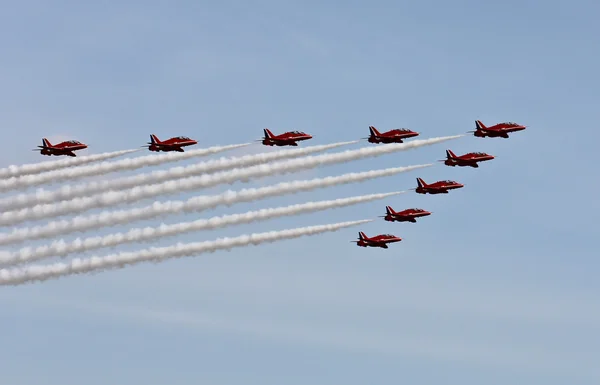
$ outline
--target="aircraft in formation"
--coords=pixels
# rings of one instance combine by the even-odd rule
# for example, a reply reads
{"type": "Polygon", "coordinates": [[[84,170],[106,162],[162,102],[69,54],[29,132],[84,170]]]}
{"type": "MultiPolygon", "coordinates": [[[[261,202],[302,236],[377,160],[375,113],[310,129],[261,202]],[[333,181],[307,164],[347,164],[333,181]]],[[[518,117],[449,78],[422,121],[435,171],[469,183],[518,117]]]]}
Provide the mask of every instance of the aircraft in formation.
{"type": "MultiPolygon", "coordinates": [[[[473,133],[475,137],[509,138],[509,133],[525,130],[526,126],[512,122],[499,123],[489,127],[485,126],[480,120],[475,120],[476,130],[467,133],[473,133]]],[[[265,146],[298,146],[298,142],[313,139],[312,135],[299,131],[289,131],[275,136],[268,128],[263,129],[264,137],[259,140],[265,146]]],[[[421,134],[406,128],[402,128],[381,132],[371,125],[369,129],[370,135],[366,139],[372,144],[403,143],[404,139],[415,137],[421,134]]],[[[185,136],[174,137],[161,142],[156,135],[150,134],[150,140],[145,147],[154,152],[184,152],[183,147],[196,145],[197,141],[185,136]]],[[[478,163],[495,159],[495,156],[482,152],[471,152],[457,156],[452,150],[446,149],[446,159],[440,160],[447,166],[469,167],[478,168],[478,163]]],[[[41,146],[34,150],[48,156],[59,156],[63,155],[75,157],[74,151],[85,149],[87,145],[75,140],[63,141],[53,146],[47,139],[43,137],[41,146]]],[[[422,178],[417,178],[417,187],[412,190],[419,194],[446,194],[451,190],[462,188],[464,185],[452,180],[437,181],[428,185],[422,178]]],[[[419,208],[412,208],[397,212],[389,205],[386,208],[386,215],[382,217],[389,222],[407,222],[416,223],[416,218],[428,216],[433,213],[419,208]]],[[[403,239],[391,234],[382,234],[371,237],[366,236],[364,232],[359,232],[359,237],[357,241],[351,241],[362,247],[377,247],[387,249],[389,243],[396,243],[403,239]]]]}
{"type": "Polygon", "coordinates": [[[279,135],[275,135],[267,128],[263,129],[264,137],[260,140],[263,145],[272,146],[298,146],[297,141],[303,141],[312,139],[312,136],[301,131],[293,131],[285,132],[279,135]]]}
{"type": "Polygon", "coordinates": [[[358,247],[377,247],[387,249],[388,247],[387,243],[393,243],[400,242],[402,239],[391,234],[383,234],[371,237],[366,236],[364,232],[359,232],[359,236],[357,241],[350,241],[356,243],[358,247]]]}
{"type": "MultiPolygon", "coordinates": [[[[364,139],[373,144],[402,143],[404,139],[415,137],[421,134],[406,128],[394,129],[384,132],[379,132],[373,125],[369,126],[370,136],[364,139]]],[[[264,138],[258,140],[267,146],[298,146],[298,142],[312,139],[312,135],[299,131],[289,131],[275,136],[268,128],[264,128],[264,138]]],[[[474,137],[497,137],[508,138],[509,133],[525,130],[526,126],[511,122],[506,122],[487,127],[479,120],[475,120],[476,130],[468,133],[474,133],[474,137]]],[[[184,151],[183,147],[196,145],[197,141],[185,136],[175,137],[162,141],[152,133],[146,147],[151,151],[157,152],[184,151]]],[[[482,152],[470,152],[458,157],[452,150],[446,149],[446,159],[442,160],[446,166],[454,166],[479,168],[478,162],[493,160],[495,156],[482,152]]],[[[40,154],[49,156],[53,155],[58,156],[63,155],[75,157],[74,151],[85,149],[87,145],[75,140],[66,141],[53,145],[47,139],[43,137],[42,146],[38,146],[40,154]]],[[[451,190],[462,188],[464,185],[452,180],[437,181],[428,185],[422,178],[417,178],[417,186],[414,190],[419,194],[446,194],[451,190]]],[[[409,222],[416,223],[416,218],[432,215],[431,212],[417,208],[412,208],[397,212],[389,205],[386,208],[386,215],[382,217],[389,222],[409,222]]],[[[351,241],[362,247],[377,247],[387,249],[389,243],[396,243],[403,239],[391,234],[382,234],[371,237],[366,236],[364,232],[359,232],[358,241],[351,241]]]]}
{"type": "MultiPolygon", "coordinates": [[[[509,138],[509,133],[525,130],[527,126],[512,122],[506,122],[487,127],[479,120],[475,120],[476,130],[468,133],[473,133],[475,137],[483,138],[487,137],[494,138],[498,137],[509,138]]],[[[452,150],[446,149],[446,159],[440,160],[447,166],[469,167],[478,168],[478,163],[495,159],[495,156],[482,152],[471,152],[457,156],[452,150]]],[[[371,143],[402,143],[402,139],[420,135],[407,129],[398,129],[380,133],[374,126],[369,126],[370,135],[367,139],[371,143]]],[[[417,186],[414,191],[420,194],[448,194],[450,190],[458,189],[465,186],[461,183],[451,180],[438,181],[428,185],[422,178],[417,178],[417,186]]],[[[389,222],[409,222],[416,223],[416,218],[431,215],[431,212],[417,208],[406,209],[397,213],[389,204],[386,208],[386,215],[380,217],[389,222]]],[[[387,243],[394,243],[402,239],[392,234],[381,234],[368,238],[364,232],[359,232],[359,240],[355,241],[359,247],[378,247],[388,249],[387,243]]]]}
{"type": "MultiPolygon", "coordinates": [[[[379,144],[384,143],[404,143],[404,139],[413,138],[421,134],[406,128],[393,129],[385,132],[380,132],[373,125],[369,126],[370,136],[362,139],[367,139],[369,143],[379,144]]],[[[264,137],[259,140],[265,146],[298,146],[298,142],[309,140],[313,138],[310,134],[300,131],[289,131],[275,136],[268,128],[264,128],[264,137]]],[[[197,141],[185,136],[175,137],[162,141],[155,135],[150,134],[150,140],[145,147],[154,152],[184,152],[183,147],[197,145],[197,141]]],[[[40,151],[41,155],[67,156],[76,157],[75,151],[85,149],[87,145],[75,140],[66,141],[53,145],[47,139],[42,138],[43,145],[33,151],[40,151]]],[[[468,131],[478,137],[497,137],[508,138],[508,133],[524,130],[526,126],[511,122],[500,123],[487,128],[480,120],[476,120],[476,131],[468,131]]],[[[494,159],[494,156],[479,152],[469,153],[458,157],[447,149],[447,158],[444,163],[449,166],[465,166],[478,167],[477,162],[494,159]]]]}
{"type": "Polygon", "coordinates": [[[427,184],[422,178],[417,178],[418,187],[415,189],[416,193],[423,194],[448,194],[449,190],[458,189],[464,187],[464,185],[455,181],[450,180],[440,181],[435,182],[431,184],[427,184]]]}
{"type": "Polygon", "coordinates": [[[44,138],[42,140],[42,146],[36,146],[40,149],[33,149],[33,151],[40,151],[40,154],[47,156],[67,156],[76,157],[75,151],[84,149],[88,147],[87,145],[78,141],[74,140],[64,141],[59,143],[55,145],[51,144],[48,139],[44,138]]]}
{"type": "Polygon", "coordinates": [[[416,223],[416,218],[427,216],[431,215],[432,213],[423,209],[417,208],[412,208],[397,212],[389,205],[386,208],[386,215],[379,217],[383,217],[385,221],[394,222],[409,222],[416,223]]]}
{"type": "MultiPolygon", "coordinates": [[[[416,223],[416,218],[430,215],[433,213],[423,209],[417,208],[412,208],[397,212],[389,205],[386,208],[386,215],[382,216],[386,222],[409,222],[416,223]]],[[[444,181],[440,181],[430,184],[425,183],[422,178],[417,178],[418,187],[414,189],[417,193],[424,194],[435,194],[448,193],[449,190],[461,188],[465,185],[449,180],[444,181]]],[[[357,246],[366,247],[378,247],[388,249],[387,243],[395,243],[402,239],[392,234],[382,234],[369,238],[363,232],[359,232],[359,240],[352,242],[357,242],[357,246]]]]}
{"type": "MultiPolygon", "coordinates": [[[[512,122],[499,123],[489,127],[485,126],[480,120],[475,120],[476,130],[467,132],[481,138],[490,137],[510,138],[508,134],[526,129],[526,126],[512,122]]],[[[412,138],[421,135],[419,133],[406,128],[402,128],[381,132],[371,125],[369,129],[370,135],[366,139],[372,144],[403,143],[404,139],[412,138]]],[[[259,140],[265,146],[298,146],[298,142],[313,139],[312,135],[299,131],[289,131],[275,136],[268,128],[264,128],[264,137],[259,140]]],[[[185,136],[175,137],[162,141],[152,133],[146,147],[152,152],[184,152],[183,147],[196,145],[197,141],[185,136]]],[[[495,156],[482,152],[471,152],[457,156],[452,150],[446,149],[446,159],[440,160],[447,166],[469,167],[478,168],[478,163],[495,159],[495,156]]],[[[64,141],[52,146],[48,139],[42,138],[42,146],[38,146],[40,153],[47,156],[59,156],[63,155],[75,157],[74,151],[85,149],[87,145],[75,140],[64,141]]],[[[412,190],[419,194],[446,194],[451,190],[462,188],[464,185],[452,180],[437,181],[428,185],[422,178],[417,178],[417,187],[412,190]]],[[[416,223],[416,218],[428,216],[433,213],[419,208],[412,208],[397,212],[389,205],[386,208],[386,215],[382,217],[389,222],[409,222],[416,223]]],[[[359,232],[358,241],[351,241],[362,247],[371,247],[388,248],[387,244],[401,241],[403,239],[391,234],[382,234],[371,237],[367,237],[364,232],[359,232]]]]}
{"type": "Polygon", "coordinates": [[[413,131],[407,128],[393,129],[386,132],[381,133],[373,126],[369,126],[370,134],[369,138],[362,138],[367,139],[369,143],[377,143],[375,144],[384,143],[403,143],[403,139],[419,136],[419,133],[413,131]]]}
{"type": "Polygon", "coordinates": [[[147,142],[147,146],[141,146],[146,147],[150,150],[148,151],[159,152],[174,152],[172,151],[180,152],[184,152],[183,147],[189,146],[197,144],[197,141],[185,136],[181,136],[175,137],[162,141],[155,135],[151,133],[150,138],[151,142],[147,142]]]}
{"type": "Polygon", "coordinates": [[[513,122],[505,122],[501,123],[488,127],[485,126],[480,120],[476,120],[476,131],[469,131],[469,133],[474,133],[474,136],[479,137],[496,137],[509,138],[509,133],[525,130],[526,126],[513,122]]]}
{"type": "Polygon", "coordinates": [[[457,166],[461,167],[468,166],[475,168],[477,168],[480,166],[476,163],[495,159],[495,157],[486,153],[482,152],[472,152],[459,156],[455,155],[449,148],[446,152],[446,159],[439,161],[443,161],[445,165],[454,167],[457,166]]]}

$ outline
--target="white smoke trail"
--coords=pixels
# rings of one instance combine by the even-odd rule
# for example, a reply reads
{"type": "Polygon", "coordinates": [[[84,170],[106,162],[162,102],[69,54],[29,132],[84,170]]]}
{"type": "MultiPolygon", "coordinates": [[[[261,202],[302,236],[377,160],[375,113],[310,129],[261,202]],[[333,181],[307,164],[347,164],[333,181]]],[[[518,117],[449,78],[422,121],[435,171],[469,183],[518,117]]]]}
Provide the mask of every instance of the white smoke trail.
{"type": "Polygon", "coordinates": [[[58,278],[69,275],[82,274],[98,271],[105,271],[111,269],[123,268],[127,266],[144,262],[159,262],[170,259],[193,256],[223,250],[267,243],[336,231],[345,228],[374,221],[370,219],[329,224],[250,234],[229,238],[222,238],[210,241],[182,244],[181,243],[166,247],[152,248],[131,252],[126,252],[100,257],[94,257],[83,259],[77,258],[67,263],[58,263],[47,265],[33,265],[17,268],[0,270],[0,285],[17,285],[32,282],[58,278]]]}
{"type": "Polygon", "coordinates": [[[98,154],[87,155],[64,159],[47,161],[37,163],[20,165],[13,165],[0,169],[0,179],[3,179],[13,177],[17,177],[34,174],[71,167],[88,164],[94,162],[110,159],[131,153],[141,151],[138,149],[132,149],[128,150],[123,150],[98,154]]]}
{"type": "Polygon", "coordinates": [[[175,180],[153,185],[142,185],[126,191],[113,191],[52,204],[40,205],[16,211],[10,211],[0,214],[0,226],[14,225],[22,222],[70,214],[93,209],[128,203],[160,195],[170,194],[210,187],[225,183],[230,183],[255,177],[261,177],[318,167],[322,165],[345,162],[363,158],[377,156],[392,152],[405,150],[420,147],[458,138],[459,136],[450,136],[448,137],[435,138],[399,144],[392,144],[381,147],[374,147],[349,150],[337,153],[305,157],[272,164],[264,164],[222,172],[175,180]]]}
{"type": "Polygon", "coordinates": [[[88,165],[75,168],[71,168],[51,171],[41,174],[14,177],[0,181],[0,191],[7,191],[25,188],[46,183],[61,183],[65,181],[71,181],[75,179],[106,174],[119,171],[133,170],[144,167],[179,161],[195,157],[205,156],[249,145],[250,143],[222,146],[217,146],[201,149],[197,149],[184,152],[179,152],[163,154],[155,154],[134,158],[128,158],[112,162],[105,162],[95,165],[88,165]]]}
{"type": "Polygon", "coordinates": [[[279,217],[296,215],[337,208],[373,201],[404,193],[404,191],[374,194],[329,200],[302,203],[282,207],[261,209],[240,214],[233,214],[168,225],[164,224],[158,227],[133,228],[126,232],[78,239],[68,243],[63,240],[56,241],[50,244],[34,248],[28,247],[13,253],[0,251],[0,265],[9,266],[31,262],[51,257],[64,257],[70,254],[89,251],[109,247],[115,247],[122,244],[148,241],[189,232],[213,229],[271,219],[279,217]]]}
{"type": "Polygon", "coordinates": [[[115,191],[180,178],[239,167],[245,167],[277,160],[297,157],[323,151],[359,142],[351,141],[301,148],[280,150],[274,152],[254,154],[238,157],[222,158],[182,167],[176,167],[166,170],[160,170],[133,176],[104,181],[96,181],[75,186],[66,185],[55,191],[39,190],[32,194],[22,194],[0,200],[0,211],[12,210],[12,211],[31,206],[65,200],[97,194],[107,191],[115,191]]]}
{"type": "Polygon", "coordinates": [[[0,245],[12,244],[34,239],[42,239],[70,233],[78,232],[153,218],[172,214],[198,212],[224,205],[229,206],[237,203],[246,202],[277,196],[345,184],[360,182],[376,178],[394,175],[432,166],[434,164],[425,164],[403,167],[391,168],[319,178],[278,183],[274,185],[257,188],[243,189],[239,191],[227,191],[218,195],[193,197],[185,201],[177,201],[155,202],[148,206],[126,210],[111,211],[87,216],[78,216],[68,220],[54,221],[41,226],[17,228],[10,233],[0,233],[0,245]]]}

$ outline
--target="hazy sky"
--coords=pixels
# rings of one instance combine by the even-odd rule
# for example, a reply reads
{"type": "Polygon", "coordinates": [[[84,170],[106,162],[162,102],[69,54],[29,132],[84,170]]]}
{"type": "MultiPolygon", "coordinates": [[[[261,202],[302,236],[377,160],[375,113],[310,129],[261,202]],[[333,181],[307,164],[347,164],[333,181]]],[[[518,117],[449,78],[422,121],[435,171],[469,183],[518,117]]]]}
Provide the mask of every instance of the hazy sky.
{"type": "MultiPolygon", "coordinates": [[[[444,144],[262,180],[159,198],[164,200],[291,180],[431,162],[443,158],[446,147],[457,153],[482,150],[498,157],[477,169],[436,167],[378,180],[274,198],[201,213],[164,217],[165,224],[292,203],[414,188],[417,175],[428,181],[451,178],[465,184],[463,189],[439,196],[406,194],[357,206],[162,239],[155,246],[263,231],[378,217],[387,203],[397,209],[420,207],[435,213],[415,224],[378,221],[333,233],[91,275],[1,289],[0,383],[13,385],[130,384],[401,384],[598,384],[600,377],[598,222],[599,215],[597,157],[600,60],[597,17],[600,7],[596,1],[508,1],[496,2],[221,1],[5,2],[0,13],[0,124],[5,144],[0,156],[0,166],[47,160],[32,150],[42,139],[77,139],[90,144],[89,153],[140,147],[152,132],[161,138],[186,134],[200,141],[196,148],[258,140],[265,126],[275,131],[304,130],[314,135],[311,145],[366,137],[369,124],[384,130],[404,126],[421,132],[421,138],[459,134],[474,129],[475,118],[489,124],[509,120],[530,126],[507,140],[467,137],[444,144]],[[351,243],[360,229],[369,235],[392,233],[404,239],[387,250],[358,248],[351,243]]],[[[161,222],[145,221],[95,232],[101,234],[161,222]]],[[[256,145],[221,155],[236,155],[266,150],[256,145]]],[[[133,244],[118,250],[133,250],[149,246],[133,244]]]]}

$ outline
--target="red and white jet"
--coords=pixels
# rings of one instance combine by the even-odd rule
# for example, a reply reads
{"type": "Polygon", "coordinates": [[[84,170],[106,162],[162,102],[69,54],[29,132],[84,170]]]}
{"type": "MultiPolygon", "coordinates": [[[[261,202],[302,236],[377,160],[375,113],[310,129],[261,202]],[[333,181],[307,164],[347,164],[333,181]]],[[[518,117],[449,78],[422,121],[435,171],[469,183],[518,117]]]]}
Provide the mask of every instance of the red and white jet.
{"type": "Polygon", "coordinates": [[[150,135],[151,142],[146,143],[150,146],[141,146],[144,147],[148,147],[149,151],[160,152],[170,152],[175,151],[180,152],[184,152],[183,147],[189,146],[197,144],[197,141],[184,136],[174,137],[164,141],[159,140],[157,136],[153,134],[150,135]]]}
{"type": "Polygon", "coordinates": [[[364,232],[359,232],[358,241],[350,241],[357,243],[357,246],[364,247],[377,247],[387,249],[388,247],[387,243],[394,243],[399,242],[403,239],[390,234],[383,234],[371,237],[367,237],[364,232]]]}
{"type": "Polygon", "coordinates": [[[261,140],[263,145],[272,146],[298,146],[297,142],[312,139],[312,136],[303,132],[299,131],[294,131],[286,132],[282,134],[278,135],[274,135],[269,129],[265,128],[264,130],[264,136],[261,140]]]}
{"type": "Polygon", "coordinates": [[[416,218],[421,217],[428,216],[432,214],[432,213],[422,209],[418,208],[412,208],[397,212],[390,206],[386,206],[386,215],[382,216],[385,221],[394,222],[409,222],[416,223],[416,218]]]}
{"type": "Polygon", "coordinates": [[[443,181],[438,181],[429,185],[420,178],[417,178],[418,187],[415,189],[416,193],[423,194],[440,194],[442,193],[447,194],[449,190],[456,189],[464,187],[464,185],[454,181],[449,180],[443,181]]]}
{"type": "Polygon", "coordinates": [[[444,162],[445,165],[454,167],[455,166],[463,167],[468,166],[475,168],[479,168],[478,162],[486,161],[490,160],[495,159],[495,157],[486,153],[480,152],[472,152],[459,156],[455,155],[449,148],[446,152],[447,159],[443,160],[439,160],[444,162]]]}
{"type": "Polygon", "coordinates": [[[485,126],[480,120],[476,120],[476,131],[469,131],[469,133],[474,133],[474,136],[479,137],[496,137],[509,138],[508,132],[509,133],[525,130],[526,126],[517,123],[511,122],[505,122],[501,123],[488,127],[485,126]]]}
{"type": "Polygon", "coordinates": [[[73,151],[81,150],[87,148],[87,145],[75,140],[72,140],[61,142],[53,146],[46,138],[42,138],[42,146],[37,146],[41,150],[35,149],[32,151],[40,151],[40,154],[48,156],[67,156],[76,157],[76,155],[73,151]]]}
{"type": "Polygon", "coordinates": [[[395,129],[385,132],[381,133],[373,126],[369,126],[370,136],[367,138],[369,143],[403,143],[403,139],[415,137],[419,135],[418,133],[406,128],[395,129]]]}

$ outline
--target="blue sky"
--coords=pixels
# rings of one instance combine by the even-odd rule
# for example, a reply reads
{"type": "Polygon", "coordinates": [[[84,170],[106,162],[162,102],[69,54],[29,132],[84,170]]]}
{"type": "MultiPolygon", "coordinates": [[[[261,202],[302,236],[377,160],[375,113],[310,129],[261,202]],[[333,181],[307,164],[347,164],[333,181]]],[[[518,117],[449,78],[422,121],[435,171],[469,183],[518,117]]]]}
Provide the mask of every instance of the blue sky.
{"type": "MultiPolygon", "coordinates": [[[[2,289],[0,372],[9,384],[215,384],[396,384],[400,381],[418,384],[597,384],[600,378],[597,225],[600,210],[596,161],[598,86],[598,5],[592,1],[333,2],[329,1],[113,2],[22,1],[4,5],[0,18],[0,107],[0,125],[5,140],[16,135],[0,154],[0,166],[40,161],[40,155],[31,151],[43,138],[71,137],[90,144],[89,154],[143,146],[151,132],[163,137],[189,134],[204,147],[259,139],[262,128],[304,130],[314,135],[314,144],[366,137],[368,124],[384,129],[409,126],[428,138],[472,131],[475,118],[490,124],[510,119],[530,126],[507,140],[483,140],[469,136],[446,144],[288,175],[287,180],[430,162],[442,158],[446,147],[458,153],[483,150],[498,157],[475,170],[439,166],[413,173],[202,212],[202,217],[307,201],[413,188],[418,175],[429,181],[452,178],[467,186],[444,196],[418,196],[412,193],[353,207],[180,236],[154,243],[160,245],[284,228],[377,217],[388,203],[395,208],[422,207],[435,213],[416,224],[391,224],[378,220],[360,228],[368,234],[393,233],[405,239],[387,250],[357,248],[350,243],[359,227],[307,238],[37,284],[2,289]]],[[[257,182],[210,189],[199,194],[278,182],[282,177],[269,177],[257,182]]],[[[164,217],[165,224],[194,219],[194,214],[164,217]]],[[[228,156],[264,150],[259,146],[228,152],[228,156]]],[[[160,199],[184,199],[194,192],[160,199]]],[[[98,234],[128,229],[121,225],[98,234]]],[[[124,251],[147,246],[129,245],[124,251]]]]}

